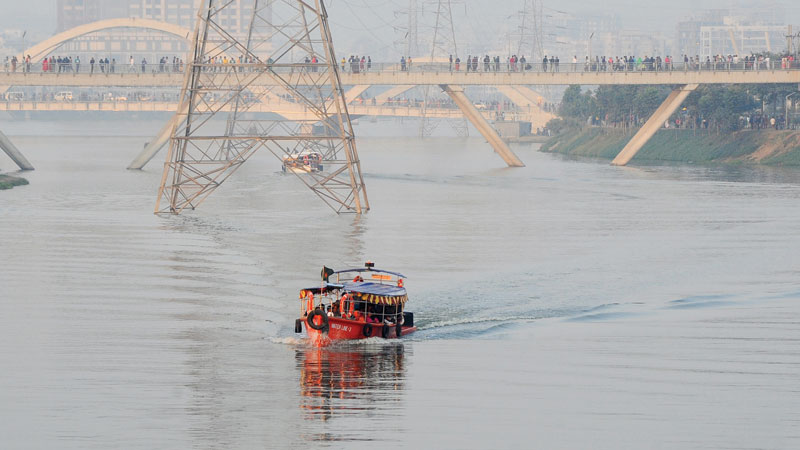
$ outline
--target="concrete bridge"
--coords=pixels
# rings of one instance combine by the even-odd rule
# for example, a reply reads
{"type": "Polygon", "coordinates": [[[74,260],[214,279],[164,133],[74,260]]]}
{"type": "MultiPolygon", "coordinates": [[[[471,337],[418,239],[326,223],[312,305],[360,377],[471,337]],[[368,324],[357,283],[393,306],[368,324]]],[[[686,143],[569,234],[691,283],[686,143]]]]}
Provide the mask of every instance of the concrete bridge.
{"type": "MultiPolygon", "coordinates": [[[[414,116],[418,113],[382,109],[386,100],[417,86],[436,85],[448,94],[464,114],[511,167],[523,164],[500,139],[484,117],[464,95],[463,86],[494,86],[511,98],[517,105],[532,109],[542,102],[528,85],[665,85],[676,86],[673,92],[614,160],[613,164],[626,165],[664,122],[681,104],[690,93],[702,84],[800,84],[800,69],[780,67],[780,60],[748,66],[743,63],[723,66],[672,67],[667,70],[659,70],[655,67],[641,67],[637,70],[586,71],[584,67],[569,65],[556,71],[551,67],[547,71],[530,69],[523,71],[450,71],[449,65],[426,64],[404,70],[394,64],[374,66],[370,72],[358,73],[342,72],[342,84],[352,86],[345,98],[352,99],[373,85],[394,86],[384,93],[376,108],[366,111],[365,114],[414,116]]],[[[135,67],[124,73],[46,72],[0,73],[0,89],[10,86],[93,87],[170,87],[176,89],[183,84],[184,73],[159,71],[173,68],[170,65],[137,72],[135,67]]],[[[269,88],[278,87],[283,83],[294,85],[320,85],[318,78],[327,76],[311,65],[230,64],[225,66],[209,65],[203,69],[217,74],[215,83],[224,85],[229,79],[232,85],[242,85],[242,79],[253,78],[253,87],[269,88]],[[276,75],[271,77],[258,76],[264,70],[276,75]]],[[[287,118],[306,117],[305,112],[285,111],[287,118]]],[[[258,106],[262,112],[270,108],[267,104],[258,106]]],[[[539,110],[537,116],[543,118],[547,116],[539,110]]],[[[112,107],[130,109],[130,105],[112,107]]]]}
{"type": "MultiPolygon", "coordinates": [[[[178,102],[149,101],[115,101],[14,101],[0,102],[0,112],[107,112],[112,113],[137,112],[159,112],[174,113],[178,108],[178,102]]],[[[363,116],[413,118],[423,117],[449,119],[463,119],[463,114],[459,108],[455,107],[448,108],[435,106],[422,107],[411,104],[407,105],[397,104],[372,105],[352,104],[347,108],[352,117],[363,116]]],[[[256,103],[246,108],[249,113],[273,113],[291,121],[317,121],[317,115],[298,104],[289,102],[279,102],[277,103],[256,103]]],[[[517,108],[502,111],[506,120],[531,121],[536,111],[532,108],[517,108]]],[[[498,119],[499,112],[481,108],[478,113],[487,121],[498,119]]],[[[227,111],[232,109],[232,105],[224,105],[220,110],[227,111]]]]}
{"type": "MultiPolygon", "coordinates": [[[[614,164],[625,165],[695,88],[702,84],[746,84],[785,83],[800,84],[800,67],[787,67],[783,61],[722,63],[685,65],[681,62],[676,65],[629,63],[612,68],[580,63],[544,64],[481,63],[467,71],[465,62],[460,67],[445,63],[415,63],[408,65],[374,63],[365,71],[357,74],[347,70],[349,64],[341,67],[341,85],[352,86],[345,97],[353,100],[371,86],[392,86],[377,98],[374,110],[366,107],[365,114],[386,115],[401,115],[399,108],[387,109],[385,102],[416,86],[437,86],[445,92],[510,167],[523,165],[487,121],[486,112],[478,110],[462,91],[464,86],[494,86],[519,106],[530,109],[532,117],[547,118],[544,112],[532,113],[542,101],[541,97],[526,86],[549,85],[671,85],[675,89],[614,160],[614,164]]],[[[115,28],[140,28],[159,31],[189,41],[191,32],[179,27],[150,20],[121,18],[97,22],[66,31],[33,47],[26,52],[32,55],[32,65],[22,63],[0,74],[0,92],[7,92],[10,88],[27,86],[58,87],[179,88],[183,86],[185,76],[182,65],[150,65],[117,63],[107,67],[71,64],[45,68],[42,61],[63,43],[94,32],[115,28]]],[[[211,82],[215,85],[249,86],[253,89],[269,89],[284,86],[321,86],[320,80],[329,76],[311,64],[232,64],[206,64],[201,70],[217,74],[211,82]]],[[[65,105],[25,103],[6,102],[0,109],[36,110],[109,108],[113,110],[150,107],[155,105],[94,105],[90,102],[65,105]]],[[[23,169],[33,169],[8,139],[0,133],[0,146],[23,169]]],[[[129,168],[140,168],[159,150],[150,145],[129,168]]],[[[174,109],[177,113],[153,142],[163,144],[163,137],[182,113],[174,109]]],[[[285,109],[286,117],[307,117],[306,112],[285,109]]],[[[265,110],[270,109],[269,102],[256,105],[265,110]]],[[[359,115],[358,106],[353,105],[352,114],[359,115]]],[[[407,110],[409,118],[421,112],[407,110]]]]}
{"type": "MultiPolygon", "coordinates": [[[[667,71],[649,70],[589,72],[582,70],[552,72],[530,71],[451,72],[446,65],[427,65],[407,71],[400,70],[396,65],[377,65],[371,72],[359,73],[341,72],[341,79],[344,86],[364,85],[369,86],[439,86],[446,85],[469,86],[527,86],[550,85],[676,85],[699,84],[757,84],[800,83],[800,69],[780,69],[779,62],[770,62],[772,68],[746,69],[737,66],[726,70],[684,70],[680,67],[667,71]]],[[[183,85],[184,72],[159,72],[157,67],[148,66],[143,74],[138,67],[130,73],[125,66],[116,65],[114,73],[100,73],[97,66],[91,74],[85,63],[80,68],[81,72],[10,72],[0,73],[0,86],[99,87],[166,87],[178,89],[183,85]]],[[[321,72],[312,72],[310,66],[305,70],[298,70],[297,66],[257,65],[242,64],[219,67],[211,65],[207,69],[220,71],[215,85],[224,85],[229,78],[232,85],[238,83],[232,76],[239,78],[265,71],[270,71],[280,76],[283,81],[279,82],[270,77],[258,77],[255,86],[278,86],[284,83],[295,85],[315,85],[317,78],[327,76],[321,72]]]]}

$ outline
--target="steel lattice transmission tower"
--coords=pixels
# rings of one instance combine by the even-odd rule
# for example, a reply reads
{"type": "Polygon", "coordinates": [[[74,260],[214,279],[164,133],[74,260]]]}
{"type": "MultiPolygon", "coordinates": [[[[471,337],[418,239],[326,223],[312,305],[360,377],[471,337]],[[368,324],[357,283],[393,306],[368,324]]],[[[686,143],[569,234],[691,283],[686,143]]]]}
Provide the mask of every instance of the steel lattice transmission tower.
{"type": "Polygon", "coordinates": [[[420,10],[419,12],[417,5],[417,0],[409,0],[408,8],[401,10],[395,10],[394,14],[396,18],[404,19],[405,23],[394,26],[395,31],[401,33],[402,37],[394,42],[396,50],[406,57],[411,56],[415,59],[421,55],[419,47],[418,27],[420,10]]]}
{"type": "Polygon", "coordinates": [[[419,56],[418,21],[418,16],[419,12],[417,8],[417,0],[409,0],[408,16],[406,56],[410,56],[415,57],[419,56]]]}
{"type": "MultiPolygon", "coordinates": [[[[430,63],[435,63],[437,58],[447,59],[451,54],[455,59],[458,55],[458,50],[450,0],[436,0],[435,5],[436,11],[431,46],[430,63]]],[[[432,96],[431,87],[427,85],[424,89],[424,98],[422,107],[419,133],[421,138],[430,136],[439,123],[427,116],[427,106],[432,96]]],[[[449,122],[458,135],[464,137],[468,135],[468,127],[465,119],[456,119],[449,122]]]]}
{"type": "Polygon", "coordinates": [[[186,116],[173,127],[155,212],[179,214],[186,208],[194,209],[256,152],[264,148],[280,159],[317,153],[321,155],[324,171],[297,173],[298,177],[336,212],[365,212],[369,206],[352,128],[340,80],[323,0],[199,0],[200,5],[191,54],[180,99],[179,114],[186,116]],[[265,120],[247,110],[267,98],[271,90],[283,92],[315,114],[315,121],[293,123],[265,120]],[[239,3],[251,13],[246,35],[235,36],[226,31],[225,23],[233,16],[231,9],[239,3]]]}
{"type": "Polygon", "coordinates": [[[538,62],[544,56],[543,37],[543,25],[542,21],[543,15],[542,6],[542,2],[538,0],[524,0],[523,10],[519,12],[520,21],[518,46],[516,54],[519,56],[524,55],[529,55],[527,59],[533,62],[538,62]]]}

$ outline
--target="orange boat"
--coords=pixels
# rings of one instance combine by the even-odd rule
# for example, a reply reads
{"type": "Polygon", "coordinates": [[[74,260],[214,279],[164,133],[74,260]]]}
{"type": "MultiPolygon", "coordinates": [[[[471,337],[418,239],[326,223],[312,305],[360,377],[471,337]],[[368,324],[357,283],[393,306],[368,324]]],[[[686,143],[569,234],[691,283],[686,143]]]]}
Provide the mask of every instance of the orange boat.
{"type": "Polygon", "coordinates": [[[404,310],[408,298],[404,284],[405,276],[399,273],[375,269],[373,263],[367,262],[364,268],[349,269],[337,271],[324,267],[322,271],[322,282],[320,287],[308,288],[300,291],[300,316],[295,323],[295,333],[302,333],[304,326],[313,345],[326,346],[336,340],[357,340],[371,337],[396,338],[409,334],[417,330],[413,322],[413,313],[404,310]],[[336,282],[331,281],[332,276],[336,276],[336,282]]]}

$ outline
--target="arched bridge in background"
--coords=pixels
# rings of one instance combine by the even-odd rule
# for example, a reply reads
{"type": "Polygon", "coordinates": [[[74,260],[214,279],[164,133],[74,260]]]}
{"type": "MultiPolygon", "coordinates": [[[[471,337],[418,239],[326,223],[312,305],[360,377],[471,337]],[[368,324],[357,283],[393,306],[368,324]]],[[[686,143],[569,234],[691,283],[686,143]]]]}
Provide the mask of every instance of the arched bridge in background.
{"type": "MultiPolygon", "coordinates": [[[[83,36],[101,31],[120,28],[129,28],[158,31],[172,35],[189,43],[192,36],[192,31],[180,26],[155,20],[136,18],[118,18],[93,22],[78,26],[55,35],[27,49],[23,49],[24,54],[17,55],[17,60],[24,64],[26,56],[31,55],[31,64],[37,64],[67,42],[83,36]]],[[[23,170],[33,170],[33,166],[4,134],[0,131],[0,148],[23,170]]],[[[9,86],[14,84],[6,83],[1,83],[0,92],[5,92],[9,86]]]]}
{"type": "MultiPolygon", "coordinates": [[[[193,31],[180,26],[155,20],[136,18],[117,18],[98,21],[78,26],[55,35],[38,44],[25,50],[25,56],[30,55],[32,63],[38,63],[51,54],[62,45],[70,41],[96,32],[120,28],[130,28],[163,32],[172,35],[189,43],[193,31]]],[[[18,61],[24,61],[23,55],[18,55],[18,61]]]]}

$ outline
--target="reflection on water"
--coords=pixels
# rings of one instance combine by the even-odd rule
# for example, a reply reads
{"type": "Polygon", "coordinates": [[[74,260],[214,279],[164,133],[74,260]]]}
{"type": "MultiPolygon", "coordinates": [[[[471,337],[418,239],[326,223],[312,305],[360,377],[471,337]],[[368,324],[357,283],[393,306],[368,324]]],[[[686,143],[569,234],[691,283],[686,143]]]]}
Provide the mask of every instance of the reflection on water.
{"type": "Polygon", "coordinates": [[[328,421],[338,416],[359,416],[368,415],[373,418],[382,415],[392,415],[396,413],[395,408],[402,400],[406,371],[404,363],[405,349],[402,343],[391,344],[354,344],[323,348],[309,347],[296,350],[297,366],[300,372],[300,384],[301,390],[300,407],[305,413],[306,420],[315,420],[328,421]]]}

